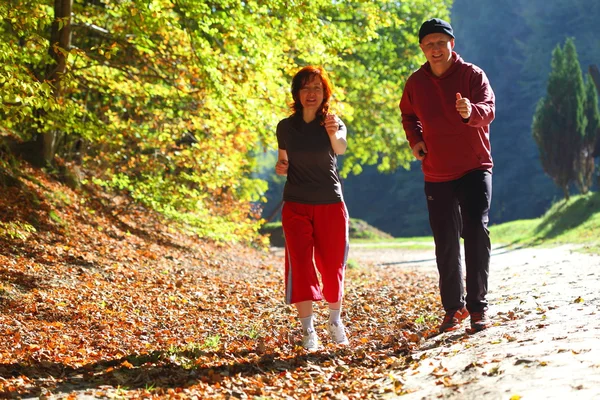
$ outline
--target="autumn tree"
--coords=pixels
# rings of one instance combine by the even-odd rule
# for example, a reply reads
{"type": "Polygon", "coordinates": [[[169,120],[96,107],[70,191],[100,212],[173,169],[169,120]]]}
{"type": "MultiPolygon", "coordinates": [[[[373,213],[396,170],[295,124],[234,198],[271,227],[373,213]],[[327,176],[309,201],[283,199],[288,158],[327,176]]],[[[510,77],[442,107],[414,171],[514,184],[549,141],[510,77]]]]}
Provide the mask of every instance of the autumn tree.
{"type": "Polygon", "coordinates": [[[563,49],[558,44],[552,53],[551,70],[547,86],[547,95],[539,101],[533,119],[532,132],[539,149],[541,162],[544,170],[563,191],[565,199],[569,199],[569,184],[578,182],[578,170],[587,122],[584,114],[585,96],[583,80],[574,42],[571,38],[566,40],[563,49]]]}
{"type": "Polygon", "coordinates": [[[417,66],[419,53],[414,33],[416,25],[432,12],[445,16],[449,2],[416,0],[401,3],[389,0],[366,2],[360,0],[295,2],[268,0],[243,2],[227,0],[135,0],[124,2],[101,0],[4,0],[0,5],[0,83],[4,97],[0,109],[0,130],[19,140],[23,156],[40,149],[46,164],[68,168],[82,164],[89,181],[128,197],[185,224],[201,236],[227,240],[252,237],[258,229],[258,218],[253,205],[266,191],[266,181],[252,177],[258,154],[275,147],[274,131],[277,121],[288,114],[289,81],[299,67],[310,63],[324,65],[332,74],[336,88],[333,109],[352,125],[352,150],[344,167],[360,173],[359,164],[380,162],[388,169],[407,163],[409,152],[397,121],[396,105],[402,80],[417,66]]]}
{"type": "MultiPolygon", "coordinates": [[[[72,0],[54,0],[54,20],[52,21],[50,37],[48,47],[48,51],[52,61],[46,67],[46,81],[53,85],[53,96],[60,102],[62,101],[63,91],[63,87],[62,78],[67,71],[67,59],[71,45],[71,26],[72,0]]],[[[56,148],[62,132],[58,129],[53,129],[42,133],[42,140],[37,140],[41,145],[40,153],[45,164],[51,164],[54,158],[56,148]]]]}

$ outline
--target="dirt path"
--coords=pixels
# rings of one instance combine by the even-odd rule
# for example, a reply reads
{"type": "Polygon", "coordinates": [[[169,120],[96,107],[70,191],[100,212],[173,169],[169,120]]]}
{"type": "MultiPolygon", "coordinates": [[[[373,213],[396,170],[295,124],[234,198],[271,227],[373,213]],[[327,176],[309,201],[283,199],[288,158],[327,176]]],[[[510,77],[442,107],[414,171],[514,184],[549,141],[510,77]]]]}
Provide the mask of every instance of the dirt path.
{"type": "MultiPolygon", "coordinates": [[[[581,254],[568,247],[549,249],[495,249],[492,256],[489,289],[490,311],[495,324],[492,328],[474,335],[467,335],[462,331],[435,336],[424,341],[414,356],[415,362],[409,370],[392,374],[388,383],[396,388],[396,393],[403,399],[578,399],[600,399],[600,256],[581,254]]],[[[358,261],[371,260],[380,268],[420,268],[425,273],[437,274],[432,251],[407,251],[399,249],[375,249],[353,248],[349,257],[358,261]]]]}

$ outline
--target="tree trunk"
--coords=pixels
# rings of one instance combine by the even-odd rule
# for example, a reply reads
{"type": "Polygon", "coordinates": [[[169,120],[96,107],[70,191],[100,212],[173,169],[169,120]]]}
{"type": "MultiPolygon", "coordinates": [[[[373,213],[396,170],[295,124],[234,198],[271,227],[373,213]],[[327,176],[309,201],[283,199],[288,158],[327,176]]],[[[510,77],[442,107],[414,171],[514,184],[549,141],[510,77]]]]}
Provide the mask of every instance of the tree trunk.
{"type": "Polygon", "coordinates": [[[568,201],[570,198],[570,194],[569,190],[568,185],[561,188],[563,189],[564,197],[565,201],[568,201]]]}
{"type": "MultiPolygon", "coordinates": [[[[63,93],[62,86],[62,80],[66,69],[68,53],[71,47],[71,24],[72,0],[54,0],[54,7],[55,18],[52,24],[50,41],[49,46],[49,54],[55,62],[47,67],[46,79],[51,82],[54,88],[54,95],[57,99],[61,97],[63,93]]],[[[53,162],[61,132],[58,130],[48,132],[44,133],[41,141],[43,162],[47,165],[53,162]]]]}
{"type": "MultiPolygon", "coordinates": [[[[591,63],[588,70],[591,77],[596,87],[599,96],[600,98],[600,71],[597,65],[591,63]]],[[[597,140],[593,150],[592,157],[596,157],[600,156],[600,132],[597,140]]],[[[600,175],[598,175],[598,183],[600,186],[600,175]]]]}
{"type": "Polygon", "coordinates": [[[597,90],[599,95],[600,95],[600,71],[597,65],[593,64],[589,66],[589,73],[592,78],[597,90]]]}

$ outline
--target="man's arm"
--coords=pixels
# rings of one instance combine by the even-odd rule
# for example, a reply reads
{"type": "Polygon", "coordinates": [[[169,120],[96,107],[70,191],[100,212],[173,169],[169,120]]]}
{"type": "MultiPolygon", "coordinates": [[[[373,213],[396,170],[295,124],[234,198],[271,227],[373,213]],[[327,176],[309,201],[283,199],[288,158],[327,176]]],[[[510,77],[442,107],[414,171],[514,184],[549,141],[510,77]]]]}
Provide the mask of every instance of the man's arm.
{"type": "Polygon", "coordinates": [[[399,105],[401,113],[402,124],[405,132],[405,134],[411,148],[414,148],[417,143],[423,142],[422,131],[422,125],[414,110],[410,97],[409,82],[406,83],[399,105]]]}
{"type": "Polygon", "coordinates": [[[470,79],[471,91],[469,99],[471,111],[469,118],[463,118],[464,122],[473,127],[480,127],[488,125],[495,119],[495,96],[488,79],[483,70],[474,71],[470,79]]]}

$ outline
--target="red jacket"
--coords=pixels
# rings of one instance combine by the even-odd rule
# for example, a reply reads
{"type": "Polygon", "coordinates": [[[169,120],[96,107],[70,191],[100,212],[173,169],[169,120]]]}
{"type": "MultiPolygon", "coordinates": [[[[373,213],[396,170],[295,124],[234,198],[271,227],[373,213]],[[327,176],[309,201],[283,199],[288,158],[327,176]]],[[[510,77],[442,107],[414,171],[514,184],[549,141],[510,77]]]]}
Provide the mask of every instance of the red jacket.
{"type": "Polygon", "coordinates": [[[472,64],[464,62],[458,54],[453,51],[453,64],[442,76],[437,77],[432,73],[428,61],[410,76],[406,83],[400,103],[403,126],[411,148],[420,141],[425,141],[428,152],[422,163],[422,169],[427,182],[442,182],[458,179],[470,171],[483,169],[491,171],[493,165],[489,135],[489,126],[495,116],[495,95],[483,70],[472,64]],[[469,120],[463,120],[455,107],[457,93],[461,93],[463,98],[468,98],[472,105],[472,112],[469,120]]]}

